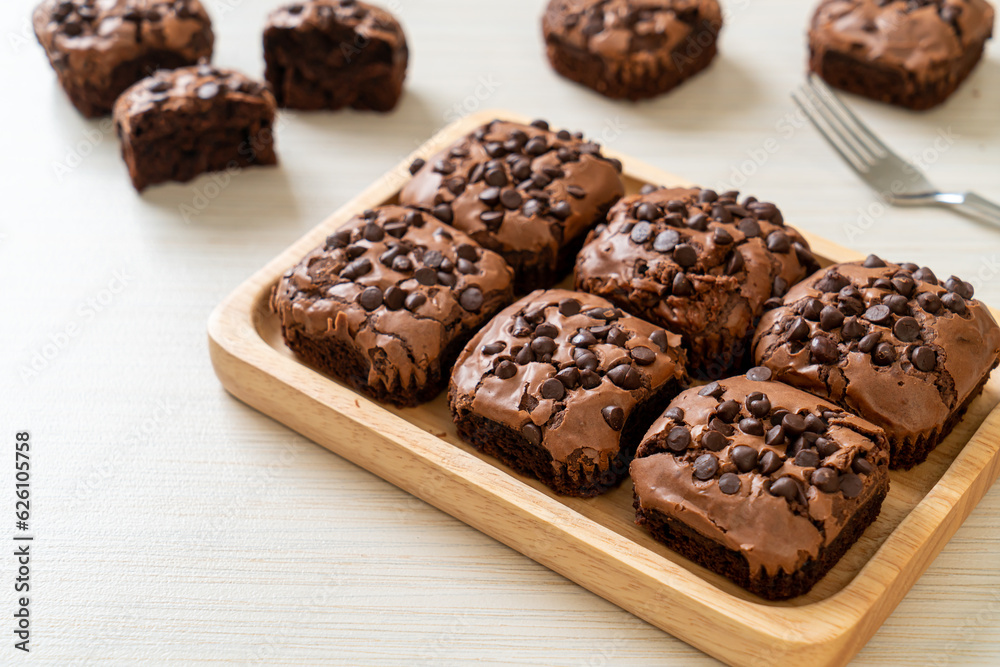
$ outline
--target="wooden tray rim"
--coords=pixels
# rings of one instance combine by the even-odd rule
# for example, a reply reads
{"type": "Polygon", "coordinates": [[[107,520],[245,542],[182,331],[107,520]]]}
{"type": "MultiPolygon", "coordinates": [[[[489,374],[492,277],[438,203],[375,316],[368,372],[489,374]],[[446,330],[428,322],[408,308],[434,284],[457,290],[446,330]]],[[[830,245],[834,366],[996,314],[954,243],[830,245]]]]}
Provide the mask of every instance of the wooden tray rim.
{"type": "MultiPolygon", "coordinates": [[[[1000,438],[987,434],[1000,430],[1000,406],[995,406],[935,485],[891,533],[849,584],[822,601],[787,608],[733,597],[687,569],[641,547],[486,462],[454,446],[366,398],[275,351],[260,335],[253,317],[254,307],[284,271],[357,211],[390,198],[409,177],[407,165],[495,117],[524,122],[525,117],[507,111],[487,110],[467,116],[442,129],[402,162],[290,246],[233,291],[212,313],[208,326],[210,357],[224,387],[234,396],[297,430],[304,430],[269,412],[269,401],[280,392],[307,401],[303,404],[390,445],[439,475],[436,488],[417,488],[370,456],[314,438],[320,444],[523,553],[677,637],[726,662],[745,664],[748,651],[718,640],[723,630],[736,631],[735,642],[752,640],[750,653],[763,665],[781,657],[795,664],[844,664],[868,641],[976,505],[1000,472],[1000,438]],[[446,493],[472,481],[485,498],[518,519],[553,527],[544,546],[559,545],[607,562],[616,562],[656,590],[647,603],[587,579],[559,562],[564,558],[528,548],[516,538],[469,514],[474,511],[452,504],[446,493]],[[264,395],[252,393],[235,375],[246,372],[271,388],[264,395]],[[679,606],[697,618],[675,618],[679,606]]],[[[622,160],[626,176],[653,183],[687,184],[682,179],[606,148],[604,153],[622,160]]],[[[850,261],[863,255],[803,231],[817,254],[838,261],[850,261]]]]}

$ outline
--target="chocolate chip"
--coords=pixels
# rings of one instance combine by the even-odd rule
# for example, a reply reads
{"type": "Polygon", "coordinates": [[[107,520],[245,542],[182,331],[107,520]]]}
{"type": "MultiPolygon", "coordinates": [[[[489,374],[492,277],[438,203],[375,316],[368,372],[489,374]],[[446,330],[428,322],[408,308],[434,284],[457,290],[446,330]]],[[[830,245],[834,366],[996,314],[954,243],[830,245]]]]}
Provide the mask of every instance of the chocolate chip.
{"type": "Polygon", "coordinates": [[[484,302],[483,294],[477,287],[467,287],[461,294],[459,300],[461,306],[466,310],[472,312],[478,312],[482,306],[484,302]]]}
{"type": "Polygon", "coordinates": [[[813,363],[824,364],[830,364],[839,360],[839,352],[836,342],[825,336],[817,336],[810,341],[810,356],[813,363]]]}
{"type": "Polygon", "coordinates": [[[716,415],[723,421],[727,423],[733,422],[739,414],[740,408],[739,403],[731,399],[720,403],[716,410],[716,415]]]}
{"type": "Polygon", "coordinates": [[[587,389],[594,389],[601,385],[601,376],[592,370],[581,370],[581,386],[587,389]]]}
{"type": "Polygon", "coordinates": [[[630,391],[637,389],[641,386],[641,376],[639,372],[630,365],[622,364],[612,369],[607,373],[607,377],[615,384],[622,388],[630,391]]]}
{"type": "Polygon", "coordinates": [[[476,247],[467,243],[463,243],[456,247],[456,256],[471,262],[475,262],[479,259],[476,247]]]}
{"type": "Polygon", "coordinates": [[[718,195],[714,190],[708,189],[702,189],[697,198],[699,202],[706,203],[710,203],[714,202],[718,199],[718,195]]]}
{"type": "Polygon", "coordinates": [[[933,271],[927,267],[922,267],[913,273],[913,278],[933,285],[937,285],[939,281],[933,271]]]}
{"type": "Polygon", "coordinates": [[[345,279],[353,281],[367,274],[371,271],[372,267],[371,261],[367,258],[360,258],[351,262],[341,271],[340,276],[345,279]]]}
{"type": "Polygon", "coordinates": [[[432,212],[433,215],[444,223],[449,224],[453,221],[454,216],[453,211],[450,205],[445,203],[441,203],[433,207],[432,212]]]}
{"type": "Polygon", "coordinates": [[[878,332],[873,332],[863,337],[858,344],[858,349],[862,352],[868,354],[872,352],[881,339],[881,334],[878,332]]]}
{"type": "Polygon", "coordinates": [[[912,317],[906,316],[898,319],[893,327],[893,333],[901,342],[910,342],[917,339],[920,333],[920,326],[916,319],[912,317]]]}
{"type": "Polygon", "coordinates": [[[762,366],[758,366],[752,368],[747,371],[746,376],[749,380],[757,382],[766,382],[770,380],[772,376],[772,372],[769,368],[762,366]]]}
{"type": "Polygon", "coordinates": [[[738,445],[731,451],[730,455],[733,462],[740,472],[748,472],[754,469],[757,464],[758,456],[757,451],[751,447],[744,445],[738,445]]]}
{"type": "Polygon", "coordinates": [[[741,431],[749,435],[758,436],[763,436],[765,432],[762,422],[756,418],[744,418],[739,423],[739,427],[741,431]]]}
{"type": "Polygon", "coordinates": [[[656,354],[649,348],[642,346],[635,346],[630,351],[630,355],[636,363],[643,366],[652,364],[656,359],[656,354]]]}
{"type": "Polygon", "coordinates": [[[630,238],[635,244],[644,244],[649,240],[652,234],[652,226],[647,222],[640,222],[631,229],[630,238]]]}
{"type": "Polygon", "coordinates": [[[581,350],[581,353],[576,356],[574,361],[577,367],[582,371],[587,370],[595,372],[599,365],[599,361],[594,353],[587,350],[581,350]]]}
{"type": "Polygon", "coordinates": [[[671,291],[674,296],[685,297],[693,294],[693,286],[684,273],[678,273],[674,275],[671,286],[671,291]]]}
{"type": "MultiPolygon", "coordinates": [[[[648,202],[641,202],[635,209],[634,216],[641,221],[651,221],[655,220],[662,215],[661,209],[655,204],[648,202]]],[[[643,243],[645,241],[636,241],[639,243],[643,243]]]]}
{"type": "Polygon", "coordinates": [[[845,317],[843,313],[834,306],[828,305],[821,310],[819,320],[821,328],[826,331],[830,331],[839,327],[843,324],[845,317]]]}
{"type": "Polygon", "coordinates": [[[695,265],[698,258],[698,252],[691,244],[683,243],[676,246],[673,250],[673,258],[676,263],[681,266],[687,268],[695,265]]]}
{"type": "Polygon", "coordinates": [[[532,332],[531,324],[522,316],[517,316],[511,330],[512,335],[516,337],[522,337],[529,336],[532,332]]]}
{"type": "Polygon", "coordinates": [[[341,230],[327,237],[325,246],[327,250],[338,249],[346,247],[350,242],[351,232],[346,230],[341,230]]]}
{"type": "Polygon", "coordinates": [[[972,299],[974,295],[974,288],[970,283],[963,281],[955,276],[951,276],[944,284],[944,286],[948,291],[956,293],[965,299],[972,299]]]}
{"type": "Polygon", "coordinates": [[[574,389],[580,384],[581,374],[577,368],[573,367],[567,367],[557,373],[555,377],[568,389],[574,389]]]}
{"type": "MultiPolygon", "coordinates": [[[[697,231],[706,231],[708,224],[708,217],[704,214],[699,212],[691,216],[684,224],[690,229],[697,231]]],[[[673,216],[668,216],[668,224],[673,222],[673,216]]]]}
{"type": "Polygon", "coordinates": [[[534,355],[530,347],[526,345],[519,348],[515,348],[514,353],[514,361],[519,365],[525,365],[534,361],[535,359],[534,355]]]}
{"type": "Polygon", "coordinates": [[[484,211],[479,216],[481,221],[488,226],[491,230],[495,230],[502,222],[504,218],[504,211],[484,211]]]}
{"type": "Polygon", "coordinates": [[[368,287],[361,292],[358,298],[359,303],[367,310],[371,311],[376,309],[383,304],[383,295],[381,290],[377,287],[368,287]]]}
{"type": "Polygon", "coordinates": [[[791,243],[788,235],[781,231],[775,231],[768,235],[767,240],[767,247],[771,252],[786,253],[791,249],[791,243]]]}
{"type": "Polygon", "coordinates": [[[786,434],[792,437],[798,436],[806,430],[806,424],[803,416],[793,413],[787,413],[782,418],[781,425],[786,434]]]}
{"type": "Polygon", "coordinates": [[[769,400],[765,395],[762,398],[750,401],[748,405],[748,409],[753,416],[762,419],[767,416],[771,408],[771,404],[769,400]]]}
{"type": "Polygon", "coordinates": [[[411,175],[415,175],[426,163],[425,159],[420,158],[416,158],[409,166],[409,171],[411,175]]]}
{"type": "Polygon", "coordinates": [[[714,451],[720,451],[729,444],[728,439],[720,432],[713,430],[708,430],[703,433],[702,438],[702,445],[707,449],[714,451]]]}
{"type": "MultiPolygon", "coordinates": [[[[560,220],[566,220],[572,214],[572,210],[568,203],[564,201],[557,202],[552,206],[550,211],[551,215],[560,220]]],[[[532,200],[533,202],[538,200],[532,200]]]]}
{"type": "Polygon", "coordinates": [[[406,291],[396,286],[391,286],[385,291],[383,300],[387,308],[393,311],[400,310],[404,305],[407,294],[406,291]]]}
{"type": "Polygon", "coordinates": [[[736,474],[730,473],[724,473],[719,479],[718,484],[719,488],[724,494],[731,495],[735,494],[740,490],[741,484],[740,478],[736,474]]]}
{"type": "Polygon", "coordinates": [[[880,268],[886,266],[885,262],[880,258],[874,254],[870,254],[863,262],[863,266],[867,268],[880,268]]]}
{"type": "Polygon", "coordinates": [[[845,339],[854,339],[859,338],[865,335],[866,330],[862,324],[854,317],[846,319],[841,328],[841,332],[845,339]]]}
{"type": "Polygon", "coordinates": [[[892,364],[896,359],[896,354],[892,345],[884,342],[878,344],[872,354],[872,362],[879,366],[886,366],[892,364]]]}
{"type": "Polygon", "coordinates": [[[885,296],[882,300],[883,304],[888,307],[891,312],[897,315],[909,315],[908,299],[902,295],[896,294],[891,294],[885,296]]]}
{"type": "Polygon", "coordinates": [[[726,263],[726,275],[734,275],[743,269],[745,262],[741,253],[738,249],[734,249],[726,263]]]}
{"type": "Polygon", "coordinates": [[[625,415],[623,409],[617,406],[607,406],[602,409],[601,414],[608,425],[615,431],[619,431],[623,428],[625,420],[625,415]]]}
{"type": "Polygon", "coordinates": [[[915,282],[912,277],[904,274],[896,274],[898,275],[890,280],[894,288],[903,296],[909,298],[915,287],[915,282]]]}
{"type": "Polygon", "coordinates": [[[940,298],[934,293],[930,292],[922,293],[917,297],[917,302],[923,310],[929,313],[934,314],[940,311],[943,306],[940,298]]]}
{"type": "Polygon", "coordinates": [[[967,313],[967,307],[964,298],[960,295],[953,292],[949,292],[940,297],[940,299],[943,305],[956,314],[961,315],[967,313]]]}
{"type": "Polygon", "coordinates": [[[710,396],[714,398],[719,398],[724,393],[724,389],[717,380],[705,385],[698,391],[698,395],[703,396],[710,396]]]}
{"type": "Polygon", "coordinates": [[[522,196],[515,190],[507,189],[509,190],[504,190],[500,196],[500,203],[506,208],[510,210],[515,210],[519,208],[523,202],[522,196]]]}
{"type": "Polygon", "coordinates": [[[864,485],[860,477],[853,473],[846,473],[840,477],[840,490],[846,498],[853,498],[858,496],[863,489],[864,485]]]}
{"type": "Polygon", "coordinates": [[[542,430],[536,425],[529,422],[523,426],[521,430],[522,434],[530,444],[537,446],[542,442],[542,430]]]}
{"type": "Polygon", "coordinates": [[[815,469],[810,477],[810,483],[824,493],[834,493],[840,488],[839,476],[836,470],[828,467],[824,467],[815,469]]]}
{"type": "Polygon", "coordinates": [[[716,245],[728,245],[734,242],[732,235],[725,229],[720,227],[714,229],[713,240],[716,245]]]}
{"type": "Polygon", "coordinates": [[[476,265],[472,262],[463,258],[459,258],[457,264],[456,268],[458,272],[464,275],[470,275],[476,273],[477,271],[476,265]]]}
{"type": "Polygon", "coordinates": [[[663,416],[674,420],[678,422],[683,422],[685,413],[683,409],[678,407],[672,407],[667,409],[663,416]]]}
{"type": "Polygon", "coordinates": [[[662,352],[667,352],[669,349],[669,342],[668,337],[665,331],[661,329],[653,332],[649,335],[649,340],[660,348],[662,352]]]}
{"type": "Polygon", "coordinates": [[[348,259],[352,260],[363,255],[367,251],[365,247],[360,245],[350,245],[345,249],[345,253],[348,259]]]}
{"type": "Polygon", "coordinates": [[[718,469],[718,462],[715,456],[711,454],[702,454],[694,461],[694,476],[700,480],[708,480],[714,477],[718,469]]]}
{"type": "Polygon", "coordinates": [[[819,321],[824,305],[821,300],[813,298],[806,301],[802,308],[802,314],[807,320],[814,321],[819,321]]]}
{"type": "Polygon", "coordinates": [[[547,322],[544,322],[535,327],[533,334],[536,337],[547,337],[551,339],[557,337],[560,332],[557,326],[547,322]]]}
{"type": "Polygon", "coordinates": [[[761,232],[760,226],[756,220],[748,217],[749,218],[744,218],[737,224],[738,228],[747,238],[751,238],[759,236],[761,232]]]}
{"type": "Polygon", "coordinates": [[[780,456],[771,450],[767,450],[762,453],[759,458],[758,463],[760,470],[763,475],[769,475],[781,468],[783,463],[780,456]]]}
{"type": "Polygon", "coordinates": [[[872,287],[882,290],[888,290],[890,291],[894,289],[889,279],[884,277],[876,279],[872,285],[872,287]]]}
{"type": "Polygon", "coordinates": [[[669,449],[674,452],[684,452],[690,444],[691,439],[689,430],[683,426],[674,426],[669,432],[666,440],[666,444],[669,449]]]}
{"type": "Polygon", "coordinates": [[[709,428],[719,432],[727,437],[735,434],[735,428],[718,417],[713,417],[709,422],[709,428]]]}
{"type": "Polygon", "coordinates": [[[506,347],[506,343],[503,341],[497,341],[484,345],[482,348],[482,352],[487,355],[494,355],[498,354],[503,351],[506,347]]]}
{"type": "Polygon", "coordinates": [[[497,365],[495,369],[495,373],[497,377],[504,380],[512,378],[517,373],[517,368],[515,364],[508,360],[502,360],[497,365]]]}
{"type": "Polygon", "coordinates": [[[836,442],[828,438],[822,437],[818,437],[814,445],[820,455],[824,457],[829,456],[837,452],[840,448],[836,442]]]}
{"type": "Polygon", "coordinates": [[[553,377],[546,380],[540,385],[540,393],[542,398],[559,401],[564,398],[566,389],[564,384],[560,380],[553,377]]]}
{"type": "Polygon", "coordinates": [[[819,457],[817,453],[810,449],[805,449],[797,453],[794,461],[797,466],[802,467],[809,467],[816,468],[819,464],[819,457]]]}
{"type": "Polygon", "coordinates": [[[797,317],[789,321],[788,332],[789,341],[802,341],[808,339],[810,332],[810,328],[804,317],[797,317]]]}
{"type": "Polygon", "coordinates": [[[609,330],[605,340],[608,344],[620,347],[624,347],[628,339],[628,334],[618,326],[612,326],[609,330]]]}
{"type": "Polygon", "coordinates": [[[936,354],[934,350],[926,346],[917,346],[911,353],[911,360],[914,366],[919,370],[925,372],[929,372],[933,370],[936,364],[936,354]]]}
{"type": "Polygon", "coordinates": [[[570,185],[566,187],[567,193],[571,196],[576,199],[580,199],[585,198],[586,194],[585,190],[581,187],[576,185],[570,185]]]}
{"type": "Polygon", "coordinates": [[[800,491],[799,485],[792,477],[784,476],[774,481],[770,486],[770,493],[773,495],[786,498],[788,500],[795,500],[799,497],[800,491]]]}
{"type": "Polygon", "coordinates": [[[853,471],[858,474],[870,474],[875,470],[875,466],[871,462],[864,458],[859,457],[854,460],[851,467],[853,471]]]}
{"type": "Polygon", "coordinates": [[[570,343],[579,347],[588,347],[594,345],[598,342],[596,337],[588,330],[581,330],[570,339],[570,343]]]}
{"type": "Polygon", "coordinates": [[[437,272],[433,269],[428,267],[423,267],[416,270],[414,276],[418,283],[427,286],[433,286],[437,284],[438,280],[437,272]]]}
{"type": "Polygon", "coordinates": [[[804,422],[806,431],[818,434],[825,432],[828,426],[822,419],[814,414],[809,413],[805,415],[804,422]]]}
{"type": "Polygon", "coordinates": [[[414,311],[418,308],[426,303],[427,297],[423,294],[419,292],[415,292],[406,297],[405,304],[404,304],[407,310],[414,311]]]}
{"type": "Polygon", "coordinates": [[[887,305],[879,304],[868,308],[864,314],[864,318],[870,322],[880,325],[886,325],[891,319],[891,312],[887,305]]]}

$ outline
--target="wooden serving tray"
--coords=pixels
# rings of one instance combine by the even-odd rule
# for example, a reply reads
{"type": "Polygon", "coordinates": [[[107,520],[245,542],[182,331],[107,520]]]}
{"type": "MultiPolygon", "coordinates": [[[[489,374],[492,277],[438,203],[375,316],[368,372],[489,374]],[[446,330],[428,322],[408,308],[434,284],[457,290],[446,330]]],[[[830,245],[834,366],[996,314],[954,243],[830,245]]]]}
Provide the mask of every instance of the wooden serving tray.
{"type": "MultiPolygon", "coordinates": [[[[210,352],[214,368],[225,388],[234,396],[338,454],[511,547],[704,652],[731,664],[844,665],[870,638],[959,527],[1000,472],[1000,374],[996,374],[950,436],[915,470],[891,473],[891,488],[878,519],[811,593],[785,602],[768,602],[668,550],[635,525],[630,481],[604,496],[586,500],[558,496],[537,481],[525,478],[458,440],[444,395],[419,408],[395,409],[376,403],[299,362],[282,343],[278,322],[267,307],[271,289],[283,272],[357,212],[394,201],[414,157],[427,157],[482,124],[497,117],[524,122],[517,114],[493,111],[472,115],[445,128],[411,156],[252,276],[217,307],[209,321],[210,352]]],[[[683,185],[683,180],[610,151],[605,152],[622,160],[628,193],[647,183],[683,185]]],[[[859,259],[862,255],[805,233],[821,264],[859,259]]]]}

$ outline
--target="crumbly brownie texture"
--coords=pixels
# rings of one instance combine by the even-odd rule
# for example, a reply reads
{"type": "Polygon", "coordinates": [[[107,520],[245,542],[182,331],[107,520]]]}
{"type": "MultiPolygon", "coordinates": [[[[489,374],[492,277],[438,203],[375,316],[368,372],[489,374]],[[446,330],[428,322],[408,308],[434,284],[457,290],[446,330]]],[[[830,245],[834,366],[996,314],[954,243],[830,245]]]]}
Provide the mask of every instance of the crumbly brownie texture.
{"type": "Polygon", "coordinates": [[[783,599],[806,593],[840,558],[878,514],[889,486],[887,441],[881,428],[809,394],[771,380],[768,368],[753,368],[744,376],[729,378],[683,392],[651,427],[631,464],[638,524],[647,527],[655,537],[674,550],[756,594],[769,599],[783,599]]]}
{"type": "Polygon", "coordinates": [[[550,131],[547,122],[535,121],[531,126],[497,120],[485,125],[429,160],[417,159],[410,168],[415,177],[401,190],[400,202],[421,208],[474,237],[480,244],[503,255],[515,270],[517,292],[521,293],[552,286],[571,270],[575,254],[589,229],[603,219],[611,205],[624,194],[620,161],[604,157],[598,144],[584,140],[580,133],[550,131]]]}
{"type": "Polygon", "coordinates": [[[480,247],[470,238],[419,211],[397,206],[384,206],[355,217],[285,274],[273,291],[271,304],[280,319],[286,344],[309,364],[378,400],[400,406],[412,406],[433,399],[445,387],[451,365],[472,333],[513,300],[512,272],[501,257],[480,247]]]}
{"type": "Polygon", "coordinates": [[[777,379],[828,399],[884,428],[890,440],[892,468],[906,468],[921,462],[957,422],[973,398],[978,395],[1000,356],[1000,329],[985,305],[973,298],[973,286],[955,277],[940,282],[930,269],[912,264],[893,264],[871,255],[865,261],[835,265],[819,272],[792,289],[784,298],[784,305],[763,315],[754,343],[755,361],[772,369],[777,379]]]}
{"type": "Polygon", "coordinates": [[[269,15],[264,33],[265,78],[270,84],[280,106],[308,110],[352,108],[385,112],[395,107],[401,95],[408,61],[408,49],[402,28],[391,14],[375,6],[353,0],[306,0],[282,6],[269,15]]]}
{"type": "Polygon", "coordinates": [[[994,9],[984,0],[823,0],[818,6],[809,31],[810,68],[833,86],[880,101],[918,110],[928,109],[946,100],[968,75],[981,58],[986,41],[992,36],[994,9]]]}
{"type": "Polygon", "coordinates": [[[716,54],[716,40],[723,23],[720,7],[716,0],[552,0],[547,7],[542,24],[548,58],[552,66],[559,74],[611,98],[627,98],[633,100],[652,97],[665,93],[708,66],[716,54]]]}
{"type": "Polygon", "coordinates": [[[586,497],[602,494],[627,475],[628,464],[644,431],[670,400],[687,384],[683,353],[679,348],[679,337],[624,313],[602,298],[564,290],[536,291],[506,309],[468,343],[453,370],[449,399],[460,437],[525,475],[534,476],[561,494],[586,497]]]}
{"type": "Polygon", "coordinates": [[[150,185],[167,181],[187,182],[202,172],[239,168],[254,165],[274,165],[277,161],[274,146],[273,128],[276,106],[273,96],[266,86],[234,71],[220,70],[204,63],[198,66],[159,71],[131,87],[119,98],[114,110],[116,129],[122,143],[122,152],[135,188],[139,191],[150,185]]]}
{"type": "Polygon", "coordinates": [[[35,33],[71,102],[85,117],[97,117],[110,113],[118,96],[132,84],[159,69],[192,65],[212,55],[214,38],[209,17],[199,0],[45,0],[34,10],[33,21],[35,33]]]}
{"type": "Polygon", "coordinates": [[[776,305],[789,287],[819,267],[798,231],[786,226],[776,205],[749,197],[737,204],[738,193],[691,188],[660,188],[645,186],[639,195],[623,198],[610,212],[608,225],[596,228],[577,258],[576,288],[602,296],[633,314],[682,335],[692,375],[706,380],[726,376],[748,356],[753,328],[769,300],[776,305]]]}

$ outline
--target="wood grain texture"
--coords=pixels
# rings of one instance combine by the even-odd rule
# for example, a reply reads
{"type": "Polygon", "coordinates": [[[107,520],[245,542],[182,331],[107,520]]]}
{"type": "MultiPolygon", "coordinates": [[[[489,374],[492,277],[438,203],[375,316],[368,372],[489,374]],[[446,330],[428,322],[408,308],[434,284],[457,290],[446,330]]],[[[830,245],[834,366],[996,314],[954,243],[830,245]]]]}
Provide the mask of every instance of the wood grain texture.
{"type": "MultiPolygon", "coordinates": [[[[0,323],[4,383],[0,384],[0,418],[5,436],[27,425],[37,443],[35,648],[28,661],[54,665],[159,663],[451,665],[710,665],[717,661],[234,400],[221,388],[208,360],[204,326],[211,311],[234,287],[371,183],[457,114],[489,106],[509,108],[584,131],[622,152],[710,187],[731,183],[779,204],[792,224],[856,250],[916,262],[970,279],[985,302],[1000,304],[1000,239],[994,231],[935,210],[883,209],[811,129],[796,118],[788,94],[806,67],[804,29],[813,3],[782,0],[722,0],[728,14],[717,61],[705,73],[662,99],[638,105],[612,103],[556,77],[545,64],[537,21],[545,1],[399,0],[393,4],[411,41],[411,68],[401,108],[387,118],[359,113],[287,114],[278,131],[279,168],[245,171],[221,187],[210,177],[149,190],[142,198],[132,193],[113,132],[78,117],[65,100],[26,22],[37,0],[0,2],[0,79],[8,96],[0,109],[6,158],[0,162],[0,271],[8,304],[0,323]],[[21,378],[36,353],[57,351],[36,376],[21,378]],[[125,289],[107,290],[117,271],[126,279],[125,289]],[[186,221],[181,206],[196,207],[186,221]]],[[[996,484],[855,660],[859,665],[995,665],[1000,654],[1000,491],[996,484]]],[[[911,114],[853,98],[849,103],[897,150],[925,161],[932,180],[1000,200],[999,51],[991,43],[984,61],[951,102],[928,114],[911,114]]],[[[217,33],[216,63],[261,75],[259,43],[264,16],[279,0],[205,0],[217,33]]],[[[11,581],[11,561],[0,558],[0,580],[11,581]]],[[[0,487],[9,488],[11,468],[2,465],[0,487]]]]}

